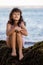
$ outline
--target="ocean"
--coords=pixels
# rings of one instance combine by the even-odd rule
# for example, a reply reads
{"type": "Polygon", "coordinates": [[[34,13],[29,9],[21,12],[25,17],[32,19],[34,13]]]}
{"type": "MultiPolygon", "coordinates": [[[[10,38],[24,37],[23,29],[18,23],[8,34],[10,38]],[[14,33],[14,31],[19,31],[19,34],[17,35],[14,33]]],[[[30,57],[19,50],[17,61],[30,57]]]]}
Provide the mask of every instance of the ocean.
{"type": "MultiPolygon", "coordinates": [[[[22,10],[22,14],[23,18],[26,23],[26,28],[28,32],[28,36],[23,36],[25,43],[26,41],[29,42],[34,42],[43,41],[43,8],[22,8],[24,7],[20,8],[22,10]]],[[[9,15],[12,9],[13,8],[0,8],[0,40],[6,40],[6,36],[7,38],[6,33],[6,25],[9,19],[9,15]]],[[[34,44],[32,43],[33,44],[28,44],[30,45],[34,44]]]]}

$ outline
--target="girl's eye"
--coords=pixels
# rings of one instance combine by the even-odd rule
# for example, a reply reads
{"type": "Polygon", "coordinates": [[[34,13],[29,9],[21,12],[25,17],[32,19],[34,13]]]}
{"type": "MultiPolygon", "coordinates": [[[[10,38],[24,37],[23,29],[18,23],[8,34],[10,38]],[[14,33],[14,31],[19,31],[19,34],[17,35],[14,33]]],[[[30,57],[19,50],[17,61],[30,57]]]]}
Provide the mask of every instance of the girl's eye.
{"type": "Polygon", "coordinates": [[[20,15],[19,13],[18,15],[20,15]]]}

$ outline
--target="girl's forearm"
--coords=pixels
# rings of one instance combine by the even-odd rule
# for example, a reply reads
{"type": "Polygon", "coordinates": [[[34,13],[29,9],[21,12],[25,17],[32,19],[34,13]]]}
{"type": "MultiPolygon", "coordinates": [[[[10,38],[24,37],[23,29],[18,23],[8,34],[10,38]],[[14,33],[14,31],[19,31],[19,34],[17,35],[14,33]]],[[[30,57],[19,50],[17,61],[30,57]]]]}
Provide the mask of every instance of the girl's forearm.
{"type": "Polygon", "coordinates": [[[26,29],[23,29],[19,32],[22,32],[20,33],[26,36],[28,35],[28,34],[26,29]]]}

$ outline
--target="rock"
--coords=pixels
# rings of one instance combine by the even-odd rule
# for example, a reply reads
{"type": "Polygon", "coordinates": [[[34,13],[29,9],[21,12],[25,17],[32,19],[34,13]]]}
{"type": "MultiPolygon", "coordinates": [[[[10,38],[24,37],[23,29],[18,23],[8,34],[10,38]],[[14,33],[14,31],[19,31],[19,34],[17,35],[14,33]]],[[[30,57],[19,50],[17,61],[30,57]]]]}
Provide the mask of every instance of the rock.
{"type": "Polygon", "coordinates": [[[0,65],[43,65],[43,41],[41,42],[36,43],[35,45],[27,48],[23,48],[23,51],[24,57],[21,61],[17,58],[19,58],[18,49],[17,50],[17,56],[16,57],[12,57],[11,54],[12,50],[11,52],[12,49],[8,48],[6,44],[6,42],[2,42],[1,40],[0,45],[0,65]]]}

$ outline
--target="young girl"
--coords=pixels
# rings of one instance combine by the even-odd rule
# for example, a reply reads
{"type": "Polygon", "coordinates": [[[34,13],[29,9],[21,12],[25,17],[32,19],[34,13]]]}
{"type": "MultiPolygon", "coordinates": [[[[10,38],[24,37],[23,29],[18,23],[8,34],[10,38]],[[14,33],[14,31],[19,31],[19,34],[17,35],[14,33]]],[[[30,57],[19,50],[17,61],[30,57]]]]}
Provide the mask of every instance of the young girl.
{"type": "Polygon", "coordinates": [[[22,13],[20,9],[16,8],[13,8],[11,12],[9,17],[9,21],[7,22],[6,33],[7,37],[6,41],[8,46],[12,48],[12,51],[11,55],[13,56],[17,56],[16,51],[16,40],[18,45],[19,51],[19,59],[20,61],[23,57],[23,53],[22,50],[23,44],[22,35],[28,36],[26,35],[28,35],[25,25],[25,23],[22,17],[22,13]]]}

